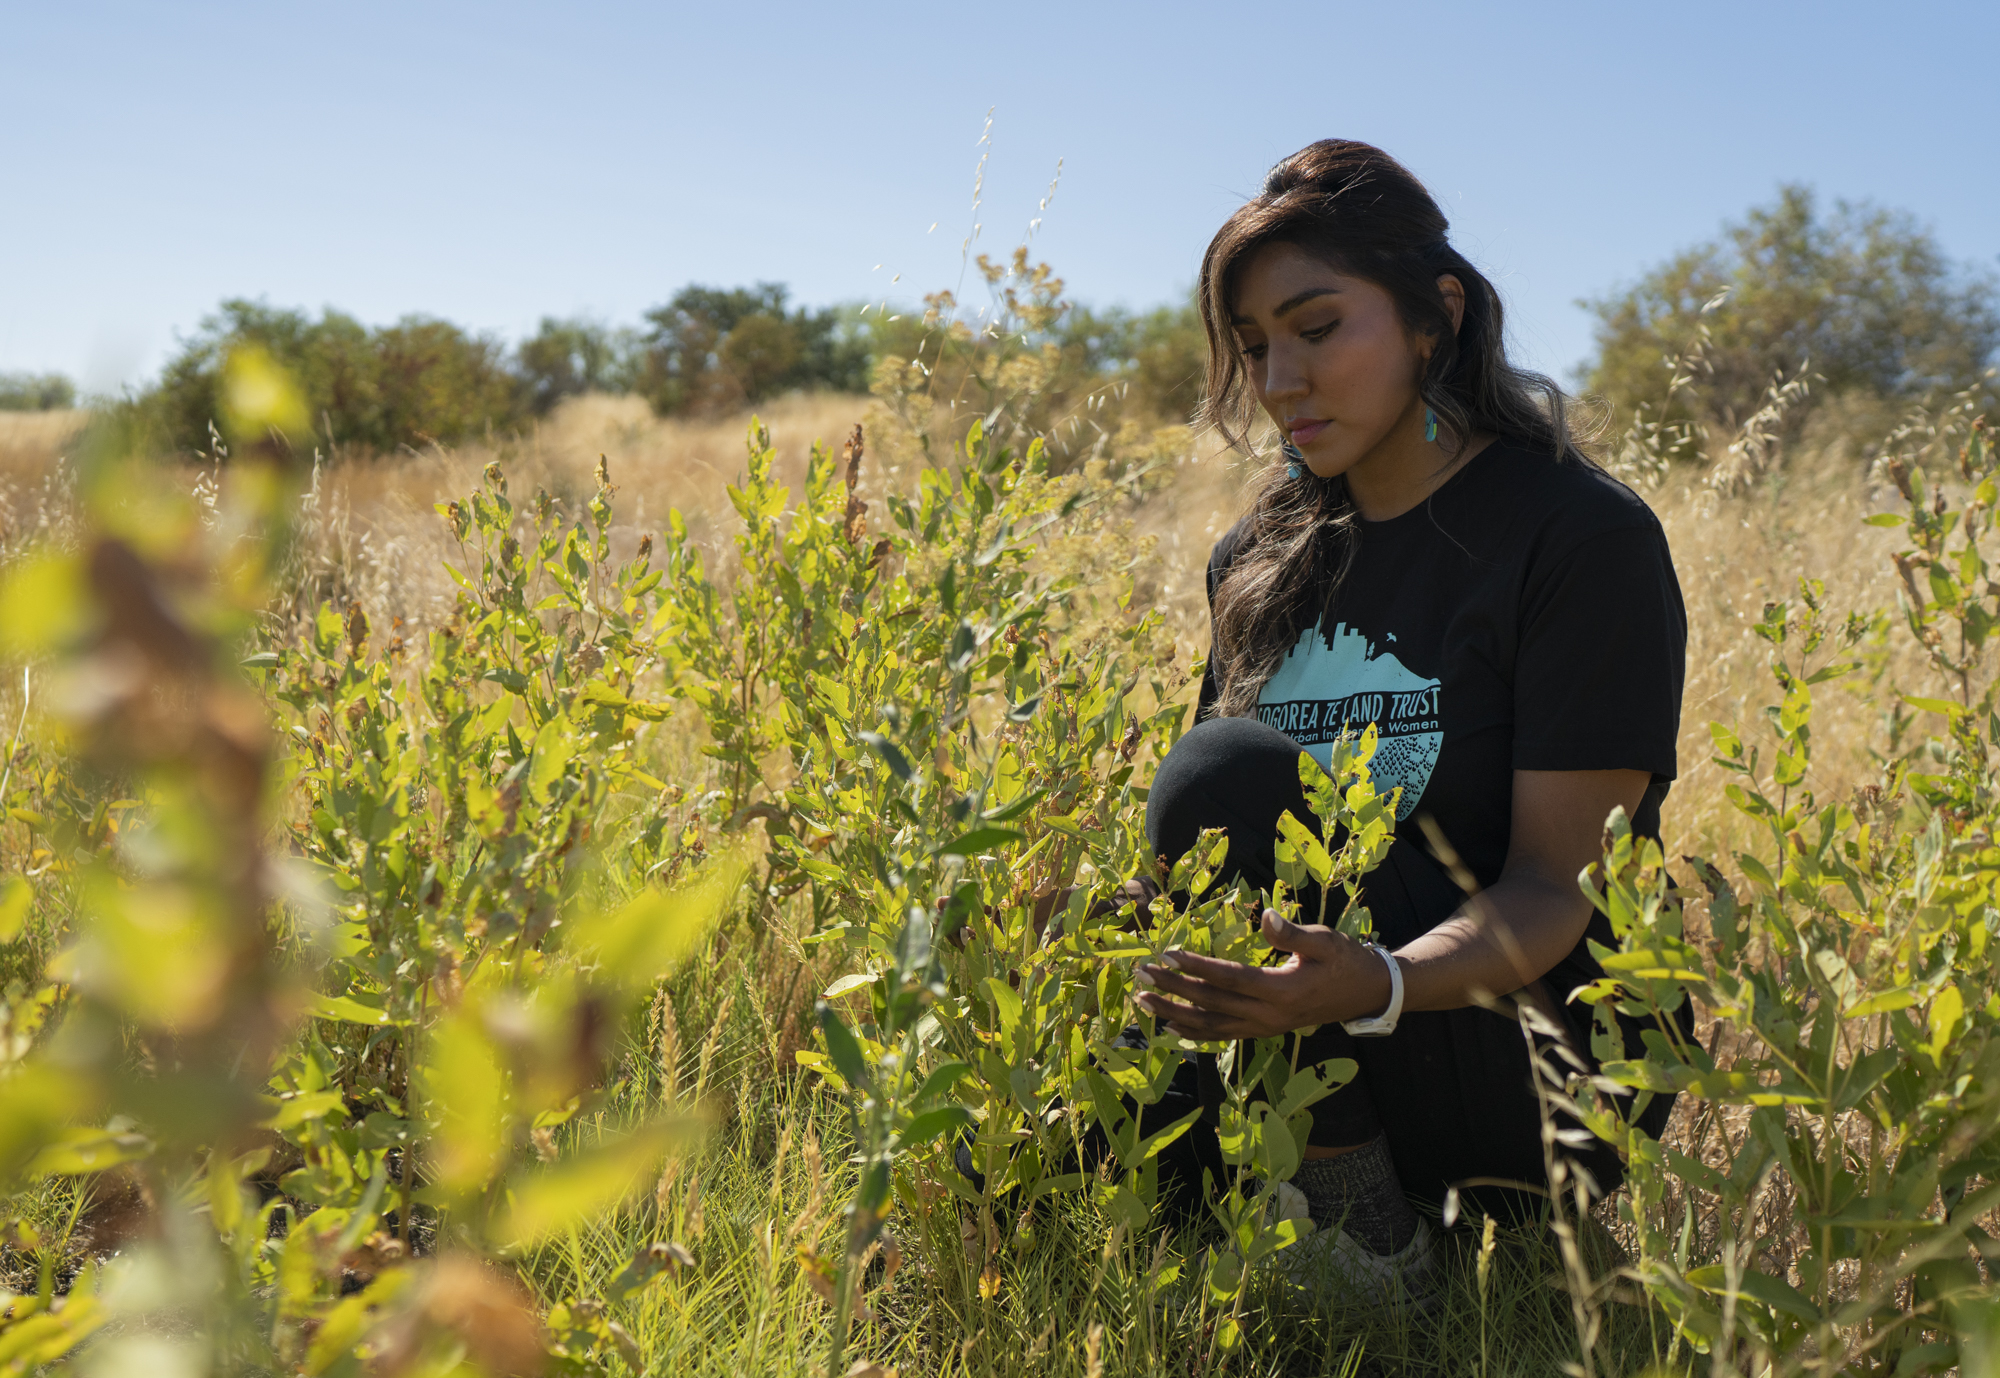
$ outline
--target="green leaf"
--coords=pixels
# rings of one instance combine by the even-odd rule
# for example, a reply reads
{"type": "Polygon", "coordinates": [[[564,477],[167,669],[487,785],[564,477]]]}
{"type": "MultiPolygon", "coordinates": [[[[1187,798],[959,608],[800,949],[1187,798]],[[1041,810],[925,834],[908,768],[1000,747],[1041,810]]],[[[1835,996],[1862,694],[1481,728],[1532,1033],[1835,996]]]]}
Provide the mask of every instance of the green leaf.
{"type": "Polygon", "coordinates": [[[1330,820],[1339,814],[1341,798],[1338,784],[1309,752],[1301,751],[1297,763],[1301,786],[1310,807],[1319,818],[1330,820]]]}
{"type": "Polygon", "coordinates": [[[599,1217],[651,1179],[660,1160],[671,1151],[686,1151],[699,1144],[702,1134],[701,1122],[692,1117],[659,1120],[561,1166],[516,1178],[511,1185],[512,1206],[494,1232],[497,1240],[513,1247],[537,1241],[580,1221],[599,1217]]]}
{"type": "Polygon", "coordinates": [[[19,937],[31,908],[34,889],[24,876],[11,874],[0,887],[0,945],[10,944],[19,937]]]}
{"type": "Polygon", "coordinates": [[[1350,1058],[1331,1058],[1313,1066],[1298,1069],[1297,1073],[1289,1077],[1275,1104],[1273,1113],[1281,1119],[1288,1120],[1295,1114],[1330,1095],[1353,1080],[1358,1072],[1358,1063],[1350,1058]]]}
{"type": "Polygon", "coordinates": [[[94,615],[81,558],[74,555],[44,555],[14,562],[0,575],[0,656],[24,660],[38,657],[80,636],[90,625],[94,615]]]}
{"type": "Polygon", "coordinates": [[[1902,1061],[1899,1051],[1892,1047],[1880,1049],[1855,1059],[1839,1081],[1834,1107],[1836,1111],[1846,1111],[1859,1104],[1902,1061]]]}
{"type": "Polygon", "coordinates": [[[954,1104],[939,1107],[918,1114],[900,1131],[899,1140],[904,1147],[927,1143],[952,1130],[969,1126],[976,1122],[972,1112],[963,1106],[954,1104]]]}
{"type": "Polygon", "coordinates": [[[907,782],[913,778],[914,772],[907,758],[898,746],[882,734],[870,730],[856,734],[860,740],[877,752],[891,771],[899,780],[907,782]]]}
{"type": "Polygon", "coordinates": [[[308,1011],[312,1017],[340,1022],[361,1024],[374,1027],[404,1026],[410,1021],[393,1018],[386,1009],[349,996],[332,996],[316,993],[311,998],[308,1011]]]}
{"type": "Polygon", "coordinates": [[[28,1171],[32,1176],[77,1175],[101,1171],[149,1156],[153,1144],[143,1135],[98,1128],[79,1128],[64,1131],[56,1141],[42,1148],[29,1163],[28,1171]]]}
{"type": "Polygon", "coordinates": [[[994,824],[1005,824],[1023,815],[1048,794],[1047,787],[1038,787],[1000,808],[980,814],[982,821],[994,824]]]}
{"type": "Polygon", "coordinates": [[[1911,986],[1903,986],[1862,997],[1843,1011],[1843,1018],[1856,1018],[1890,1012],[1909,1007],[1917,1003],[1919,996],[1911,986]]]}
{"type": "Polygon", "coordinates": [[[1745,1270],[1739,1277],[1737,1286],[1733,1291],[1729,1286],[1726,1267],[1717,1264],[1691,1269],[1684,1275],[1690,1284],[1713,1295],[1748,1298],[1813,1325],[1822,1319],[1818,1310],[1807,1297],[1782,1279],[1753,1269],[1745,1270]]]}
{"type": "Polygon", "coordinates": [[[259,670],[276,668],[280,662],[279,656],[274,652],[266,651],[249,656],[239,661],[240,667],[259,670]]]}
{"type": "Polygon", "coordinates": [[[826,988],[822,994],[824,999],[832,999],[872,984],[877,980],[877,972],[860,972],[841,977],[826,988]]]}
{"type": "Polygon", "coordinates": [[[1242,1258],[1235,1253],[1218,1251],[1212,1254],[1208,1282],[1211,1297],[1219,1303],[1227,1302],[1234,1298],[1242,1283],[1245,1271],[1242,1258]]]}
{"type": "Polygon", "coordinates": [[[1605,970],[1641,980],[1666,980],[1688,982],[1706,981],[1706,976],[1685,954],[1645,950],[1637,950],[1611,954],[1600,961],[1605,970]]]}
{"type": "Polygon", "coordinates": [[[1902,702],[1919,709],[1944,715],[1948,718],[1967,711],[1962,705],[1942,699],[1901,695],[1902,702]]]}
{"type": "Polygon", "coordinates": [[[1599,1069],[1601,1075],[1619,1085],[1661,1093],[1672,1094],[1680,1088],[1667,1069],[1647,1060],[1612,1059],[1602,1062],[1599,1069]]]}
{"type": "Polygon", "coordinates": [[[1880,527],[1893,527],[1905,525],[1908,519],[1905,515],[1896,513],[1878,513],[1864,519],[1865,524],[1880,527]]]}
{"type": "Polygon", "coordinates": [[[512,693],[502,693],[495,702],[480,711],[472,720],[466,731],[466,738],[469,744],[476,744],[504,729],[518,700],[512,693]]]}
{"type": "Polygon", "coordinates": [[[1150,1223],[1150,1212],[1142,1199],[1125,1186],[1107,1183],[1100,1186],[1097,1198],[1099,1208],[1115,1223],[1124,1224],[1129,1236],[1140,1237],[1150,1223]]]}
{"type": "Polygon", "coordinates": [[[982,827],[973,829],[942,845],[938,850],[937,855],[950,855],[971,856],[987,850],[1024,839],[1025,834],[1017,830],[997,827],[982,827]]]}
{"type": "Polygon", "coordinates": [[[910,1102],[920,1106],[949,1093],[960,1080],[973,1072],[971,1065],[965,1062],[953,1060],[942,1064],[931,1071],[910,1102]]]}
{"type": "Polygon", "coordinates": [[[585,686],[580,698],[586,704],[613,709],[644,721],[655,722],[664,720],[672,711],[672,704],[659,704],[634,700],[620,694],[601,681],[593,680],[585,686]]]}
{"type": "Polygon", "coordinates": [[[313,1120],[323,1119],[331,1113],[339,1112],[343,1122],[346,1118],[344,1095],[336,1090],[305,1092],[279,1100],[273,1113],[260,1126],[281,1133],[313,1120]]]}
{"type": "Polygon", "coordinates": [[[678,967],[707,936],[733,900],[749,868],[746,851],[739,849],[715,855],[690,881],[671,890],[647,889],[610,914],[589,915],[572,921],[568,929],[573,949],[594,954],[600,974],[630,992],[651,987],[657,980],[678,967]]]}
{"type": "Polygon", "coordinates": [[[576,745],[563,718],[553,717],[544,724],[535,737],[532,749],[532,761],[527,782],[531,799],[546,801],[550,799],[550,788],[560,779],[576,745]]]}
{"type": "Polygon", "coordinates": [[[869,1082],[867,1065],[859,1044],[837,1011],[830,1005],[821,1000],[816,1008],[829,1055],[836,1069],[849,1086],[858,1090],[867,1087],[869,1082]]]}
{"type": "Polygon", "coordinates": [[[1333,862],[1318,836],[1286,810],[1278,818],[1278,828],[1282,837],[1294,849],[1314,880],[1322,886],[1329,884],[1333,873],[1333,862]]]}
{"type": "Polygon", "coordinates": [[[464,1199],[484,1189],[501,1167],[509,1133],[508,1081],[475,1001],[467,1000],[441,1020],[432,1033],[414,1078],[426,1116],[438,1127],[425,1155],[426,1171],[443,1200],[464,1199]]]}
{"type": "Polygon", "coordinates": [[[1930,1038],[1927,1046],[1935,1062],[1942,1066],[1945,1051],[1949,1046],[1965,1011],[1964,999],[1957,985],[1946,985],[1932,1002],[1927,1021],[1930,1038]]]}
{"type": "Polygon", "coordinates": [[[1137,1162],[1130,1166],[1154,1157],[1189,1130],[1200,1116],[1201,1111],[1197,1109],[1139,1140],[1136,1151],[1137,1162]]]}
{"type": "Polygon", "coordinates": [[[987,977],[981,984],[989,999],[994,1005],[999,1033],[1004,1041],[1011,1041],[1023,1015],[1023,1004],[1020,996],[1007,982],[996,977],[987,977]]]}

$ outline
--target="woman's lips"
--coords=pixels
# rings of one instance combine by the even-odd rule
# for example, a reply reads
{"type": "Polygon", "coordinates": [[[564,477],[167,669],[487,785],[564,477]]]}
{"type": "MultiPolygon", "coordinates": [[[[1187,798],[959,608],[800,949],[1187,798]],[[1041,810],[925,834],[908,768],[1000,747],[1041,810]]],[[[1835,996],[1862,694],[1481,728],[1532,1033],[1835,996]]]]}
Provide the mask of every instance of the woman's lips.
{"type": "Polygon", "coordinates": [[[1327,421],[1309,421],[1293,425],[1289,433],[1291,442],[1296,446],[1302,446],[1309,443],[1331,424],[1327,421]]]}

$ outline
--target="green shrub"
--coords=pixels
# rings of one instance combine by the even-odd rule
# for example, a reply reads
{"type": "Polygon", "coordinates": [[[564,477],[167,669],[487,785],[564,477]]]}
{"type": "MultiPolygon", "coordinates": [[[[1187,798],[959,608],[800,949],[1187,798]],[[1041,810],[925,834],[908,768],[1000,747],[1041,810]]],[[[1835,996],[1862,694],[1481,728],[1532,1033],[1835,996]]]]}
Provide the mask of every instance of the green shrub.
{"type": "MultiPolygon", "coordinates": [[[[850,442],[845,473],[817,452],[798,503],[771,481],[769,451],[753,452],[747,481],[730,493],[746,523],[733,595],[713,587],[677,527],[665,549],[660,626],[683,692],[701,709],[736,815],[760,812],[773,839],[767,892],[811,891],[811,943],[838,943],[853,970],[818,1007],[826,1051],[798,1055],[848,1097],[859,1181],[842,1249],[803,1253],[836,1305],[828,1371],[842,1371],[849,1319],[861,1310],[861,1273],[897,1202],[932,1256],[958,1235],[961,1204],[985,1231],[960,1287],[987,1296],[1003,1285],[1004,1235],[1080,1195],[1116,1226],[1106,1261],[1145,1293],[1188,1275],[1216,1326],[1210,1356],[1241,1344],[1244,1310],[1271,1256],[1296,1241],[1300,1228],[1276,1208],[1281,1185],[1298,1166],[1310,1106],[1354,1075],[1351,1061],[1298,1068],[1279,1039],[1218,1048],[1226,1080],[1219,1134],[1233,1174],[1210,1203],[1225,1235],[1198,1260],[1162,1255],[1152,1243],[1158,1152],[1191,1126],[1193,1114],[1142,1138],[1133,1108],[1158,1100],[1186,1048],[1132,1004],[1131,966],[1174,946],[1251,960],[1264,896],[1232,889],[1179,913],[1163,898],[1141,911],[1126,886],[1157,877],[1172,891],[1205,892],[1227,849],[1215,834],[1161,877],[1143,835],[1143,764],[1166,753],[1186,716],[1188,677],[1153,651],[1157,618],[1096,594],[1091,558],[1113,489],[1101,479],[1051,475],[1039,441],[1019,455],[990,444],[978,422],[949,464],[923,470],[914,495],[891,494],[886,534],[870,541],[854,492],[860,439],[850,442]],[[1085,1140],[1101,1132],[1111,1155],[1096,1173],[1080,1161],[1085,1140]],[[976,1188],[953,1165],[962,1132],[983,1182],[976,1188]],[[1149,1038],[1135,1050],[1120,1035],[1136,1024],[1149,1038]]],[[[1347,893],[1386,850],[1393,801],[1375,795],[1366,767],[1373,736],[1343,753],[1330,780],[1302,757],[1323,825],[1288,848],[1286,875],[1347,893]]]]}
{"type": "Polygon", "coordinates": [[[501,345],[443,320],[412,316],[388,327],[372,328],[329,308],[316,321],[302,312],[235,299],[225,303],[166,366],[158,383],[131,405],[136,420],[156,446],[183,453],[207,451],[224,412],[223,376],[231,352],[259,348],[296,380],[314,440],[323,445],[379,451],[460,440],[488,429],[517,426],[526,415],[526,398],[501,345]]]}
{"type": "Polygon", "coordinates": [[[789,390],[812,389],[859,392],[867,390],[869,345],[852,312],[838,308],[787,310],[788,290],[780,284],[762,283],[753,288],[723,289],[689,285],[664,305],[645,313],[649,327],[641,337],[632,367],[633,386],[661,415],[735,410],[789,390]]]}
{"type": "Polygon", "coordinates": [[[1179,422],[1190,422],[1202,398],[1208,347],[1195,305],[1191,301],[1137,312],[1122,308],[1073,310],[1061,325],[1065,347],[1080,349],[1082,370],[1127,384],[1126,402],[1136,413],[1179,422]]]}
{"type": "MultiPolygon", "coordinates": [[[[1954,266],[1932,235],[1909,217],[1864,204],[1837,203],[1832,216],[1823,214],[1809,188],[1787,185],[1773,204],[1753,209],[1742,222],[1725,226],[1723,239],[1680,253],[1620,292],[1584,303],[1596,317],[1597,358],[1588,370],[1587,385],[1627,416],[1658,404],[1670,381],[1662,363],[1682,359],[1686,376],[1656,423],[1682,420],[1733,435],[1763,406],[1774,379],[1812,374],[1820,396],[1858,395],[1901,405],[1978,386],[2000,340],[1994,277],[1954,266]]],[[[1808,407],[1794,407],[1789,425],[1803,423],[1808,407]]]]}
{"type": "Polygon", "coordinates": [[[619,330],[582,318],[563,320],[544,316],[535,335],[522,342],[516,352],[516,369],[527,391],[529,406],[536,415],[546,415],[564,398],[592,392],[623,393],[631,390],[637,338],[630,330],[619,330]]]}
{"type": "Polygon", "coordinates": [[[1846,799],[1820,799],[1811,786],[1813,694],[1855,672],[1857,661],[1837,659],[1869,635],[1876,617],[1831,618],[1818,583],[1804,583],[1795,602],[1769,604],[1757,630],[1769,643],[1780,702],[1766,708],[1768,739],[1747,742],[1726,724],[1712,724],[1717,763],[1738,777],[1728,797],[1757,827],[1759,845],[1721,863],[1687,859],[1706,894],[1706,935],[1688,922],[1698,902],[1673,886],[1656,844],[1636,841],[1617,817],[1602,871],[1587,887],[1618,935],[1618,951],[1599,951],[1608,975],[1583,994],[1598,1006],[1603,1089],[1640,1098],[1677,1090],[1690,1101],[1691,1130],[1667,1144],[1600,1112],[1584,1115],[1630,1164],[1621,1211],[1639,1246],[1631,1274],[1668,1311],[1683,1338],[1730,1372],[1987,1372],[2000,1358],[2000,1306],[1990,1277],[2000,1246],[1990,1231],[2000,1207],[2000,934],[2000,720],[1986,645],[2000,609],[1981,544],[1992,535],[2000,456],[1977,426],[1961,452],[1962,506],[1913,468],[1894,467],[1909,509],[1870,520],[1908,526],[1914,547],[1895,558],[1907,581],[1906,622],[1946,682],[1943,697],[1890,693],[1893,736],[1907,734],[1914,709],[1944,726],[1886,760],[1883,779],[1846,799]],[[1706,1046],[1684,1038],[1669,1015],[1690,998],[1714,1026],[1706,1046]],[[1641,1048],[1621,1046],[1609,1005],[1655,1020],[1641,1048]]]}
{"type": "MultiPolygon", "coordinates": [[[[1009,266],[979,261],[1015,331],[975,333],[957,320],[948,293],[934,299],[928,313],[884,317],[846,307],[794,308],[780,283],[728,289],[690,286],[647,314],[643,330],[610,327],[592,320],[547,318],[514,351],[445,321],[417,316],[377,329],[330,308],[314,319],[302,311],[231,299],[209,317],[138,400],[119,409],[120,430],[144,445],[185,454],[206,452],[222,422],[224,365],[234,350],[260,349],[297,381],[312,429],[292,441],[381,452],[511,430],[585,392],[638,393],[661,415],[728,412],[795,389],[863,393],[881,379],[915,368],[922,386],[891,389],[930,403],[978,402],[958,421],[954,444],[973,415],[994,413],[988,428],[1011,444],[1008,397],[1033,401],[1019,421],[1039,433],[1059,470],[1098,454],[1123,425],[1187,419],[1198,400],[1203,343],[1190,306],[1145,312],[1072,312],[1045,266],[1031,267],[1022,254],[1009,266]]],[[[21,378],[0,389],[0,406],[69,405],[63,380],[21,378]]]]}
{"type": "Polygon", "coordinates": [[[38,411],[67,409],[75,406],[77,394],[74,383],[64,375],[53,373],[37,375],[25,373],[0,373],[0,411],[38,411]]]}
{"type": "Polygon", "coordinates": [[[896,416],[901,433],[930,464],[961,444],[976,419],[994,444],[1020,452],[1038,443],[1054,474],[1101,465],[1106,472],[1126,477],[1187,456],[1190,440],[1181,407],[1196,351],[1185,314],[1166,310],[1144,317],[1080,314],[1064,296],[1064,282],[1044,263],[1032,263],[1024,246],[1003,263],[981,254],[975,262],[994,298],[976,330],[952,292],[930,294],[921,315],[872,322],[875,353],[872,390],[896,416]]]}

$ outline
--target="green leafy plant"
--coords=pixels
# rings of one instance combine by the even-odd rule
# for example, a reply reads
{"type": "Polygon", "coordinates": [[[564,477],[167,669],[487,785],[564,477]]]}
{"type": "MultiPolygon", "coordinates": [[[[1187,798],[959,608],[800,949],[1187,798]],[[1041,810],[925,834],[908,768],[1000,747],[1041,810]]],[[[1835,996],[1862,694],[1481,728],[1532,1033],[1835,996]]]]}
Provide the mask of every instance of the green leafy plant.
{"type": "Polygon", "coordinates": [[[1796,603],[1768,606],[1762,625],[1782,701],[1768,709],[1768,746],[1715,724],[1716,761],[1739,777],[1728,796],[1761,829],[1762,845],[1731,858],[1741,889],[1708,861],[1689,861],[1707,892],[1705,937],[1688,926],[1689,898],[1673,888],[1660,850],[1615,818],[1602,871],[1588,889],[1618,936],[1617,950],[1600,951],[1608,975],[1581,994],[1598,1007],[1603,1090],[1642,1097],[1676,1090],[1692,1102],[1692,1129],[1677,1145],[1658,1142],[1603,1110],[1581,1113],[1626,1156],[1630,1174],[1621,1212],[1639,1246],[1632,1273],[1719,1371],[1981,1371],[1999,1353],[2000,1323],[1987,1273],[1996,1249],[1988,1228],[2000,1199],[2000,1146],[1992,1087],[2000,1059],[1994,954],[1995,812],[1993,681],[1979,654],[1996,613],[1979,542],[1992,532],[1995,456],[1983,432],[1975,431],[1960,459],[1969,499],[1956,509],[1915,471],[1898,472],[1916,548],[1896,558],[1909,584],[1908,625],[1954,688],[1954,698],[1905,700],[1947,725],[1850,800],[1823,801],[1811,788],[1813,692],[1856,668],[1824,657],[1860,643],[1871,619],[1832,620],[1819,585],[1803,583],[1796,603]],[[1714,1023],[1707,1047],[1684,1036],[1672,1016],[1690,998],[1714,1023]],[[1612,1007],[1649,1020],[1642,1048],[1624,1047],[1607,1015],[1612,1007]]]}
{"type": "MultiPolygon", "coordinates": [[[[1158,1032],[1130,1000],[1132,964],[1175,946],[1257,961],[1256,917],[1269,898],[1238,889],[1207,896],[1227,844],[1213,836],[1161,877],[1142,835],[1139,754],[1164,755],[1185,717],[1177,683],[1134,673],[1155,626],[1151,616],[1104,614],[1083,571],[1062,566],[1063,543],[1099,527],[1115,486],[1086,475],[1052,476],[1039,442],[1019,454],[990,442],[977,421],[949,465],[919,470],[914,495],[889,494],[890,528],[870,541],[858,488],[864,448],[857,430],[838,468],[823,450],[812,455],[799,501],[773,483],[767,440],[754,434],[745,483],[730,494],[744,521],[732,594],[714,588],[678,527],[664,552],[661,621],[679,692],[701,708],[734,817],[762,817],[772,839],[764,895],[811,889],[809,943],[838,943],[857,970],[829,986],[818,1011],[826,1048],[798,1055],[847,1097],[858,1185],[837,1257],[803,1246],[800,1260],[835,1307],[829,1372],[845,1360],[851,1319],[866,1312],[858,1283],[898,1200],[937,1270],[955,1270],[963,1212],[976,1239],[963,1285],[989,1300],[1005,1285],[1004,1260],[1063,1194],[1091,1199],[1113,1232],[1111,1252],[1150,1288],[1174,1283],[1184,1265],[1145,1250],[1159,1199],[1157,1154],[1193,1125],[1194,1112],[1145,1133],[1140,1115],[1163,1096],[1189,1045],[1158,1032]],[[1160,894],[1205,896],[1179,908],[1160,894]]],[[[1209,1202],[1222,1240],[1201,1263],[1202,1306],[1215,1305],[1214,1347],[1235,1348],[1255,1267],[1298,1238],[1299,1223],[1278,1210],[1278,1188],[1297,1168],[1311,1106],[1353,1074],[1351,1063],[1301,1069],[1280,1039],[1217,1049],[1225,1085],[1217,1129],[1230,1175],[1209,1202]]],[[[1301,758],[1318,830],[1288,820],[1286,875],[1345,898],[1342,927],[1366,933],[1358,880],[1387,850],[1394,804],[1369,782],[1373,737],[1340,745],[1331,777],[1301,758]]]]}

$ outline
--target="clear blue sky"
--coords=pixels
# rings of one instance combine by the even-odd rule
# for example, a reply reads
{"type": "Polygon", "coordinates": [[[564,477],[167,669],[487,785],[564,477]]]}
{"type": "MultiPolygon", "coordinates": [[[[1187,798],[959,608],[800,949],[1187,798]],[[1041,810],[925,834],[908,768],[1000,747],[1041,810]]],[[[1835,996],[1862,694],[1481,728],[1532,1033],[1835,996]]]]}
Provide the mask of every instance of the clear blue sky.
{"type": "Polygon", "coordinates": [[[984,117],[996,107],[978,247],[1002,254],[1019,238],[1062,157],[1062,182],[1036,243],[1081,300],[1147,306],[1185,290],[1211,232],[1276,159],[1317,136],[1356,136],[1388,147],[1444,202],[1457,242],[1502,285],[1525,359],[1563,374],[1590,352],[1589,320],[1574,299],[1606,292],[1793,180],[1914,211],[1957,257],[1991,266],[2000,254],[2000,141],[1989,72],[2000,29],[2000,3],[1360,4],[721,4],[170,3],[7,2],[0,51],[0,124],[9,132],[0,227],[0,369],[61,369],[97,390],[143,380],[224,296],[348,310],[373,323],[423,311],[516,339],[546,314],[589,313],[627,323],[687,282],[787,281],[802,302],[903,297],[956,283],[984,117]]]}

